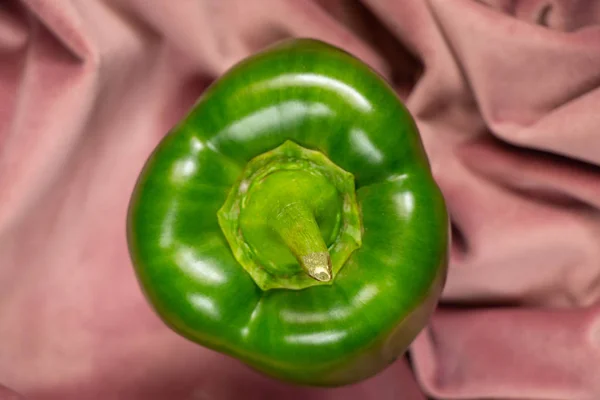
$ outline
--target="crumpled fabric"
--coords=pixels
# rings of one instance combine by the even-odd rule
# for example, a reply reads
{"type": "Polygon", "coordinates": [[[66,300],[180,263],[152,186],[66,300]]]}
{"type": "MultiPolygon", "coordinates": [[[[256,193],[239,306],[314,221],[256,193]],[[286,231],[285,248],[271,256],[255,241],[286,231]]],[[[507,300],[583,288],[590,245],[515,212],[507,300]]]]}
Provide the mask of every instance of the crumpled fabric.
{"type": "Polygon", "coordinates": [[[146,399],[218,400],[241,399],[475,399],[598,400],[600,394],[600,0],[514,0],[356,0],[177,0],[5,0],[0,8],[0,387],[0,399],[146,399]],[[375,377],[348,387],[333,389],[298,388],[259,375],[235,360],[185,341],[165,327],[150,309],[135,281],[126,246],[124,223],[128,199],[143,162],[161,138],[186,113],[208,85],[239,60],[279,40],[291,37],[313,37],[337,45],[362,59],[389,80],[416,119],[437,181],[447,200],[452,220],[453,243],[448,279],[439,307],[406,356],[375,377]]]}

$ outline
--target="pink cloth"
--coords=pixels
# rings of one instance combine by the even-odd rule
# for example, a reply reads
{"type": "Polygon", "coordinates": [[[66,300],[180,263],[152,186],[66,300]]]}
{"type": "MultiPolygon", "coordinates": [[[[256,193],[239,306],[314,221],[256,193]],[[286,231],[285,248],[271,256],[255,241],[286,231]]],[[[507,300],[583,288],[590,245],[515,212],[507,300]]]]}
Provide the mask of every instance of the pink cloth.
{"type": "MultiPolygon", "coordinates": [[[[347,0],[103,0],[31,0],[20,2],[8,0],[0,8],[0,383],[29,399],[186,399],[211,400],[283,398],[328,400],[339,399],[600,399],[600,25],[600,1],[347,0]],[[455,230],[450,271],[442,302],[431,323],[410,349],[411,364],[402,359],[381,374],[355,386],[331,390],[293,388],[258,375],[236,361],[184,341],[159,322],[142,297],[130,266],[124,234],[124,220],[129,194],[146,156],[171,126],[185,114],[207,84],[235,62],[273,41],[292,36],[312,36],[342,47],[365,60],[393,83],[417,120],[438,181],[446,195],[455,230]]],[[[12,397],[0,390],[0,400],[12,397]]]]}

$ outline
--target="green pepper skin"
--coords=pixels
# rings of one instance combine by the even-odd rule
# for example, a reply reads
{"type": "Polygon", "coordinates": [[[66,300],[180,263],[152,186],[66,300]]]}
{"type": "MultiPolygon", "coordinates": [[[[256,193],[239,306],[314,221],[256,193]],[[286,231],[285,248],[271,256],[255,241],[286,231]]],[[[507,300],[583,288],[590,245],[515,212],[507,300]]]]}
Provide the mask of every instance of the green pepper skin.
{"type": "Polygon", "coordinates": [[[132,194],[128,212],[127,231],[131,259],[143,292],[158,315],[175,332],[201,345],[225,353],[274,378],[305,385],[334,386],[350,384],[377,374],[403,353],[426,324],[437,303],[446,279],[450,235],[448,214],[441,191],[435,183],[415,122],[389,85],[370,68],[351,55],[328,44],[313,39],[295,39],[279,43],[238,63],[206,90],[187,116],[167,134],[146,162],[132,194]],[[224,203],[231,188],[249,160],[276,147],[288,140],[323,153],[335,164],[354,175],[363,229],[361,246],[351,254],[331,285],[295,290],[260,290],[248,273],[236,261],[218,223],[217,212],[224,203]]]}

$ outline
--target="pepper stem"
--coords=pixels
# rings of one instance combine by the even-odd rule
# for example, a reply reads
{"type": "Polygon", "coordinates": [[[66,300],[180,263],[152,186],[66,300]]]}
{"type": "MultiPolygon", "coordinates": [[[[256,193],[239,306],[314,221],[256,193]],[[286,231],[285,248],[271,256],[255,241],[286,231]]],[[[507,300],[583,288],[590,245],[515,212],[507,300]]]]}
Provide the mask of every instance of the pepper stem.
{"type": "Polygon", "coordinates": [[[234,258],[263,291],[274,289],[299,290],[314,286],[329,285],[335,281],[336,276],[354,251],[362,245],[362,228],[353,175],[339,167],[319,151],[305,148],[291,141],[287,141],[277,147],[257,156],[249,161],[230,190],[225,202],[217,214],[220,227],[231,248],[234,258]]]}
{"type": "Polygon", "coordinates": [[[329,282],[332,278],[332,270],[330,256],[313,213],[302,202],[291,200],[289,201],[280,201],[273,211],[273,217],[269,221],[269,225],[280,237],[298,261],[303,270],[312,278],[321,282],[329,282]]]}

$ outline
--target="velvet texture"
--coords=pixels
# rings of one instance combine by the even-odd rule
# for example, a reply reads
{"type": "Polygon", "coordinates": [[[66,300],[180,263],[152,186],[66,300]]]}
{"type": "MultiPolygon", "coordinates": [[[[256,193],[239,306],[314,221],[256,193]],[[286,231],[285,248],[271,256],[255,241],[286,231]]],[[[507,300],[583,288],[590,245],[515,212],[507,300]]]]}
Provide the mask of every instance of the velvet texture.
{"type": "MultiPolygon", "coordinates": [[[[0,7],[0,384],[27,399],[177,399],[194,400],[265,399],[477,399],[596,400],[600,398],[600,16],[600,1],[347,0],[107,0],[5,0],[0,7]],[[404,358],[376,377],[353,386],[330,390],[296,388],[261,377],[236,361],[187,342],[167,329],[150,310],[136,283],[127,253],[124,225],[127,202],[136,177],[147,155],[172,125],[185,114],[209,83],[241,58],[280,39],[299,36],[319,38],[346,49],[370,64],[393,84],[417,120],[436,177],[448,201],[453,223],[452,261],[442,301],[430,324],[410,348],[410,363],[404,358]]],[[[19,399],[6,388],[0,399],[19,399]]]]}

